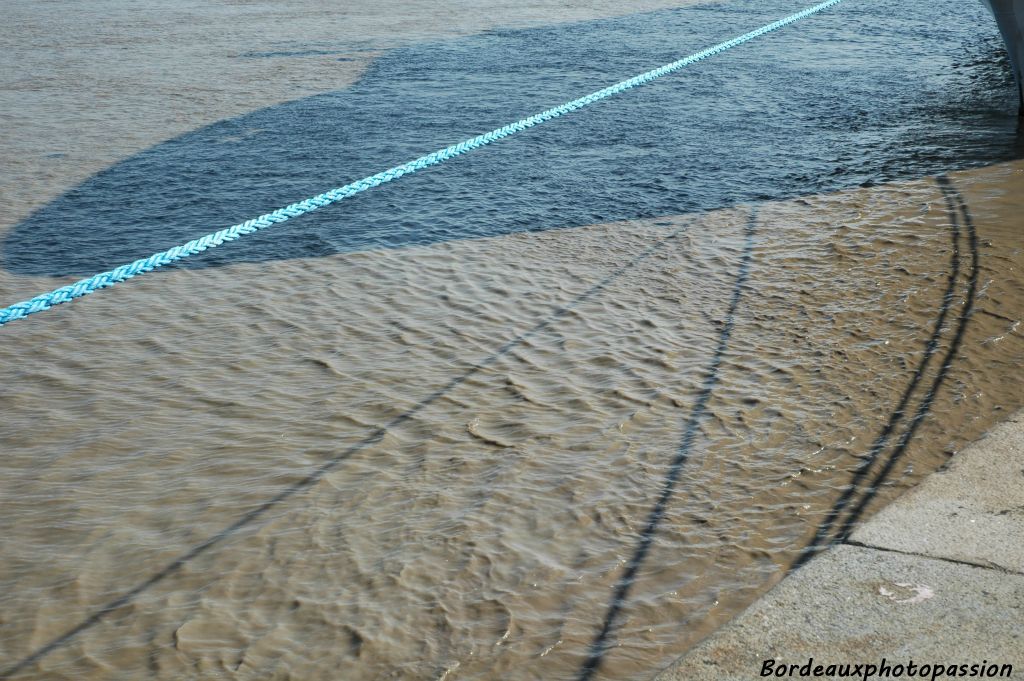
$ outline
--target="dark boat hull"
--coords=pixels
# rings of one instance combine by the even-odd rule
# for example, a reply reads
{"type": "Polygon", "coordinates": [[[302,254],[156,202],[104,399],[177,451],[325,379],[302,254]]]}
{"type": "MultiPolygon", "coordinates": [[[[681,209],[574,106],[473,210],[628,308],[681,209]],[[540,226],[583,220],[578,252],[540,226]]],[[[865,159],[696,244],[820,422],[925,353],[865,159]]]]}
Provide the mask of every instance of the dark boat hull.
{"type": "Polygon", "coordinates": [[[992,13],[996,20],[1007,47],[1015,75],[1020,101],[1020,113],[1024,115],[1024,28],[1024,0],[982,0],[992,13]]]}

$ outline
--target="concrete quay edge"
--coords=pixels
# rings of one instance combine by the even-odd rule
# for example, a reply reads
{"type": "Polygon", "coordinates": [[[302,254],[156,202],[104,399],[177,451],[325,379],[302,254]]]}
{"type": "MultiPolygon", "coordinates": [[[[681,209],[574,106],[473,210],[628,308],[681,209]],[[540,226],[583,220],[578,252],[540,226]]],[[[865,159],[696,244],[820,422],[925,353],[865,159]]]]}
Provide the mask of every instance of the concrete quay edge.
{"type": "Polygon", "coordinates": [[[803,678],[799,668],[789,677],[792,664],[813,672],[817,665],[865,665],[855,678],[865,678],[866,665],[903,665],[902,678],[910,678],[907,664],[955,666],[969,676],[972,665],[1012,665],[1012,678],[1024,678],[1024,409],[955,456],[947,467],[933,474],[857,529],[847,542],[830,548],[791,574],[739,616],[659,674],[655,681],[712,680],[743,680],[763,678],[803,678]],[[786,664],[786,676],[762,676],[766,659],[775,661],[771,672],[786,664]]]}

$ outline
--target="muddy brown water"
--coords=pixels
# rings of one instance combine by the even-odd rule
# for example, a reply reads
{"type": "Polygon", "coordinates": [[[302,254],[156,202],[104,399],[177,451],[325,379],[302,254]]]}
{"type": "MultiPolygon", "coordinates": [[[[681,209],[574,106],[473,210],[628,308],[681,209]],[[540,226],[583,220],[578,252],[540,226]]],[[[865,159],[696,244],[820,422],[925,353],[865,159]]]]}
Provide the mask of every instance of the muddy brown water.
{"type": "MultiPolygon", "coordinates": [[[[595,678],[648,678],[767,590],[813,546],[824,546],[848,518],[865,518],[1021,405],[1024,162],[994,162],[949,173],[949,187],[930,175],[882,184],[546,231],[156,273],[0,329],[0,518],[0,659],[17,679],[576,679],[600,651],[595,678]],[[651,515],[670,483],[664,514],[651,515]]],[[[4,34],[4,58],[17,67],[3,94],[5,231],[92,173],[181,132],[272,103],[337,88],[382,52],[433,33],[459,37],[496,26],[546,25],[625,13],[610,3],[479,8],[448,3],[429,12],[375,5],[321,13],[302,3],[197,5],[146,14],[111,1],[87,11],[28,2],[11,5],[22,31],[4,34]],[[302,42],[269,41],[266,60],[239,57],[285,20],[307,32],[302,42]],[[137,56],[134,65],[117,60],[119,45],[137,56]]],[[[0,271],[3,301],[19,300],[66,280],[0,271]]]]}

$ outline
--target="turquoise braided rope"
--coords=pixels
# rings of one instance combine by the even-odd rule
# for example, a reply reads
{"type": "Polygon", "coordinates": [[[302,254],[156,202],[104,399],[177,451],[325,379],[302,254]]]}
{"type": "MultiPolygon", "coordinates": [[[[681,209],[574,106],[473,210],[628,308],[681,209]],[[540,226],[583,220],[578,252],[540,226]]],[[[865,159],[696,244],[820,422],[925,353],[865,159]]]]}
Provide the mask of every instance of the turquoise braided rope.
{"type": "Polygon", "coordinates": [[[0,326],[80,297],[257,231],[313,211],[414,172],[432,166],[627,90],[639,86],[798,21],[837,4],[843,0],[827,0],[747,33],[587,95],[384,171],[202,237],[35,297],[0,310],[0,326]]]}

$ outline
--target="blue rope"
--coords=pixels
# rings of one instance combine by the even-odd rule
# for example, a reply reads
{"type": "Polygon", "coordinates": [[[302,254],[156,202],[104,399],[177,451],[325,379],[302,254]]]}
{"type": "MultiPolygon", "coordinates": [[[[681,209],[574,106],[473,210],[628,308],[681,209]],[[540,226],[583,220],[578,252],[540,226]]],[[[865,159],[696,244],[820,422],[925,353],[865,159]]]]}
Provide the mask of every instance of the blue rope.
{"type": "Polygon", "coordinates": [[[0,326],[85,295],[257,231],[313,211],[414,172],[432,166],[627,90],[644,84],[788,25],[838,4],[842,0],[828,0],[747,33],[569,102],[376,174],[177,246],[35,297],[0,310],[0,326]]]}

